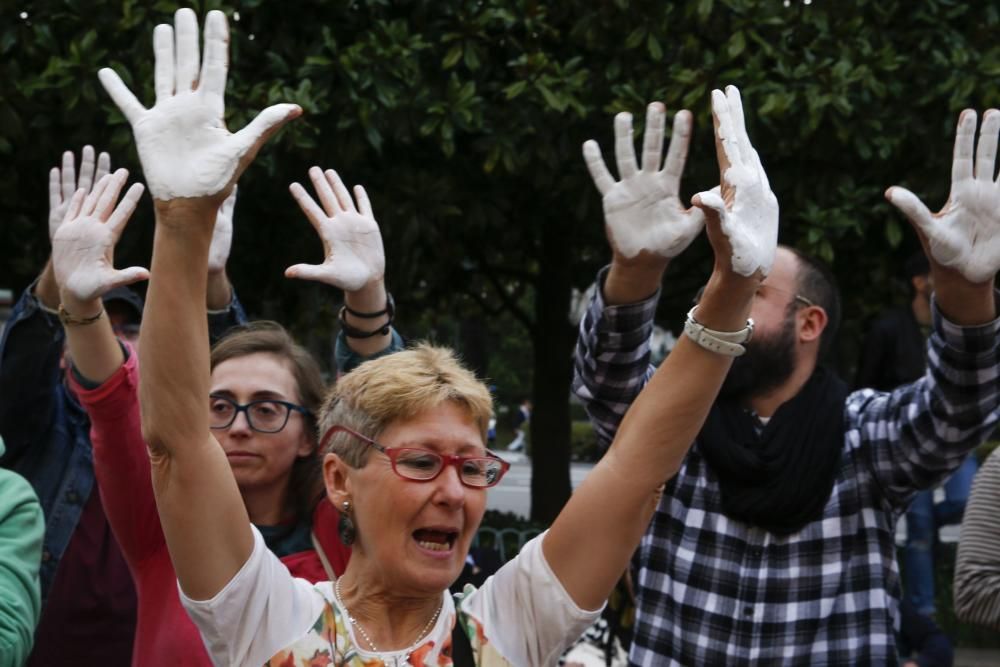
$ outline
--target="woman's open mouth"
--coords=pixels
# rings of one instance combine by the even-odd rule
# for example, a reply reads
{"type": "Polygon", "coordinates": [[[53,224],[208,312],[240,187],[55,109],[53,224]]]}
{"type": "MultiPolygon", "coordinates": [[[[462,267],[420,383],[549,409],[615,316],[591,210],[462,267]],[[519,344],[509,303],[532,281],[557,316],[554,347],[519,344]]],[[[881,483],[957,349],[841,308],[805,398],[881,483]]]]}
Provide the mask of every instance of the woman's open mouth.
{"type": "Polygon", "coordinates": [[[419,529],[413,532],[413,536],[419,546],[424,549],[437,552],[447,552],[451,550],[458,536],[458,531],[442,529],[428,529],[419,529]]]}

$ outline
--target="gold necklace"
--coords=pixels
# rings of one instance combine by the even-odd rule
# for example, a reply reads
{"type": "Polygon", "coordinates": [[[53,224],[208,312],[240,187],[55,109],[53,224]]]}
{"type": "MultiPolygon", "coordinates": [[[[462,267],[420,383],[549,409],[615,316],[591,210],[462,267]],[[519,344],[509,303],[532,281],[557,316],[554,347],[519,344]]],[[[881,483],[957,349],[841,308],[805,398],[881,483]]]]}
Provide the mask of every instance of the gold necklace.
{"type": "MultiPolygon", "coordinates": [[[[344,602],[340,587],[340,577],[335,581],[335,594],[337,599],[345,611],[349,622],[357,628],[374,653],[383,653],[374,643],[358,620],[351,614],[344,602]]],[[[443,607],[443,599],[434,614],[410,645],[415,645],[422,639],[431,628],[438,617],[443,607]]]]}

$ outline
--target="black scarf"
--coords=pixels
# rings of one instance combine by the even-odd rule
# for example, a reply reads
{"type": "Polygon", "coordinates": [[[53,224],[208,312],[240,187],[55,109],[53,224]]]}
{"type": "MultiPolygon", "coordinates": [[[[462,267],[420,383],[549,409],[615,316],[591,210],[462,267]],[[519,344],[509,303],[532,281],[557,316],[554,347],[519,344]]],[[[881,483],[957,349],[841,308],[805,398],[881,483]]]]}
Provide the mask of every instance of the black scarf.
{"type": "Polygon", "coordinates": [[[698,438],[699,447],[707,463],[719,478],[723,511],[727,516],[778,534],[792,534],[820,517],[832,490],[843,452],[843,415],[848,386],[829,370],[818,367],[797,395],[782,405],[759,433],[753,415],[733,399],[720,399],[714,404],[698,438]]]}

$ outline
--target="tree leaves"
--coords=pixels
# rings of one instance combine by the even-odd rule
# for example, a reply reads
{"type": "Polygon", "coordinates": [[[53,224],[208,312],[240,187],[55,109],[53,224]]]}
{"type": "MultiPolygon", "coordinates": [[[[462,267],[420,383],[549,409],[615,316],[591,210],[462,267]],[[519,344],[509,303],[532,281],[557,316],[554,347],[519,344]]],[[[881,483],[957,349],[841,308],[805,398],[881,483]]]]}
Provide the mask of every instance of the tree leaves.
{"type": "MultiPolygon", "coordinates": [[[[591,137],[610,147],[612,114],[626,109],[638,117],[653,99],[695,112],[695,129],[684,182],[685,196],[718,182],[707,95],[712,88],[735,82],[743,91],[750,130],[782,207],[782,239],[833,261],[845,293],[848,335],[852,316],[893,298],[886,270],[915,248],[915,238],[881,198],[885,186],[903,182],[933,203],[945,201],[954,122],[960,108],[1000,106],[998,8],[944,0],[867,0],[784,5],[780,0],[699,0],[689,3],[634,1],[541,3],[536,0],[442,0],[431,3],[341,0],[302,0],[294,5],[240,0],[240,21],[231,20],[231,69],[227,94],[228,124],[239,128],[260,108],[277,101],[297,101],[307,112],[265,148],[243,178],[230,271],[249,310],[307,326],[319,342],[334,326],[315,312],[314,302],[333,299],[280,280],[282,267],[315,254],[315,240],[294,211],[285,188],[313,163],[337,168],[348,182],[365,184],[386,237],[390,281],[408,334],[447,331],[444,318],[482,313],[477,303],[500,303],[503,289],[528,317],[560,309],[560,288],[542,291],[543,284],[585,287],[608,256],[599,204],[579,155],[581,142],[591,137]],[[485,274],[497,267],[517,267],[521,274],[489,280],[485,274]],[[407,312],[444,312],[444,316],[407,319],[407,312]],[[559,248],[559,256],[546,256],[542,248],[559,248]]],[[[37,274],[48,252],[45,222],[46,173],[63,150],[89,143],[114,150],[114,161],[141,175],[127,127],[95,81],[97,67],[112,65],[145,103],[153,100],[150,34],[155,23],[171,19],[176,2],[43,0],[31,4],[29,18],[0,23],[0,135],[1,170],[0,285],[21,288],[37,274]]],[[[669,326],[707,270],[708,248],[696,243],[667,282],[662,310],[669,326]]],[[[145,264],[151,238],[148,202],[121,242],[122,263],[145,264]]],[[[493,314],[490,322],[507,336],[528,336],[522,319],[493,314]]],[[[198,8],[220,7],[232,17],[237,5],[210,0],[198,8]]]]}

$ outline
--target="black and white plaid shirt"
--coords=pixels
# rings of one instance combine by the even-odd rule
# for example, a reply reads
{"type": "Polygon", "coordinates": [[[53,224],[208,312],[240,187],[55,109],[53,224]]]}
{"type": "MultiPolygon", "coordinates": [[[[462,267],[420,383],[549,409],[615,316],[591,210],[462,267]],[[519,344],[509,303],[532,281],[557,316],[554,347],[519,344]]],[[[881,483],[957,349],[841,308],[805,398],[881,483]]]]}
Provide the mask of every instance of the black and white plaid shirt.
{"type": "MultiPolygon", "coordinates": [[[[895,664],[894,624],[900,589],[894,542],[896,520],[915,492],[943,480],[994,428],[1000,403],[998,349],[1000,320],[978,327],[960,327],[944,320],[935,307],[927,376],[890,394],[861,389],[848,396],[844,417],[845,445],[842,464],[823,516],[793,535],[780,536],[727,517],[721,510],[718,480],[694,444],[677,474],[670,482],[639,549],[637,620],[630,662],[641,665],[882,665],[895,664]]],[[[583,320],[575,358],[574,392],[584,401],[601,441],[609,443],[629,405],[650,377],[649,344],[658,294],[641,303],[605,308],[600,289],[583,320]]]]}

